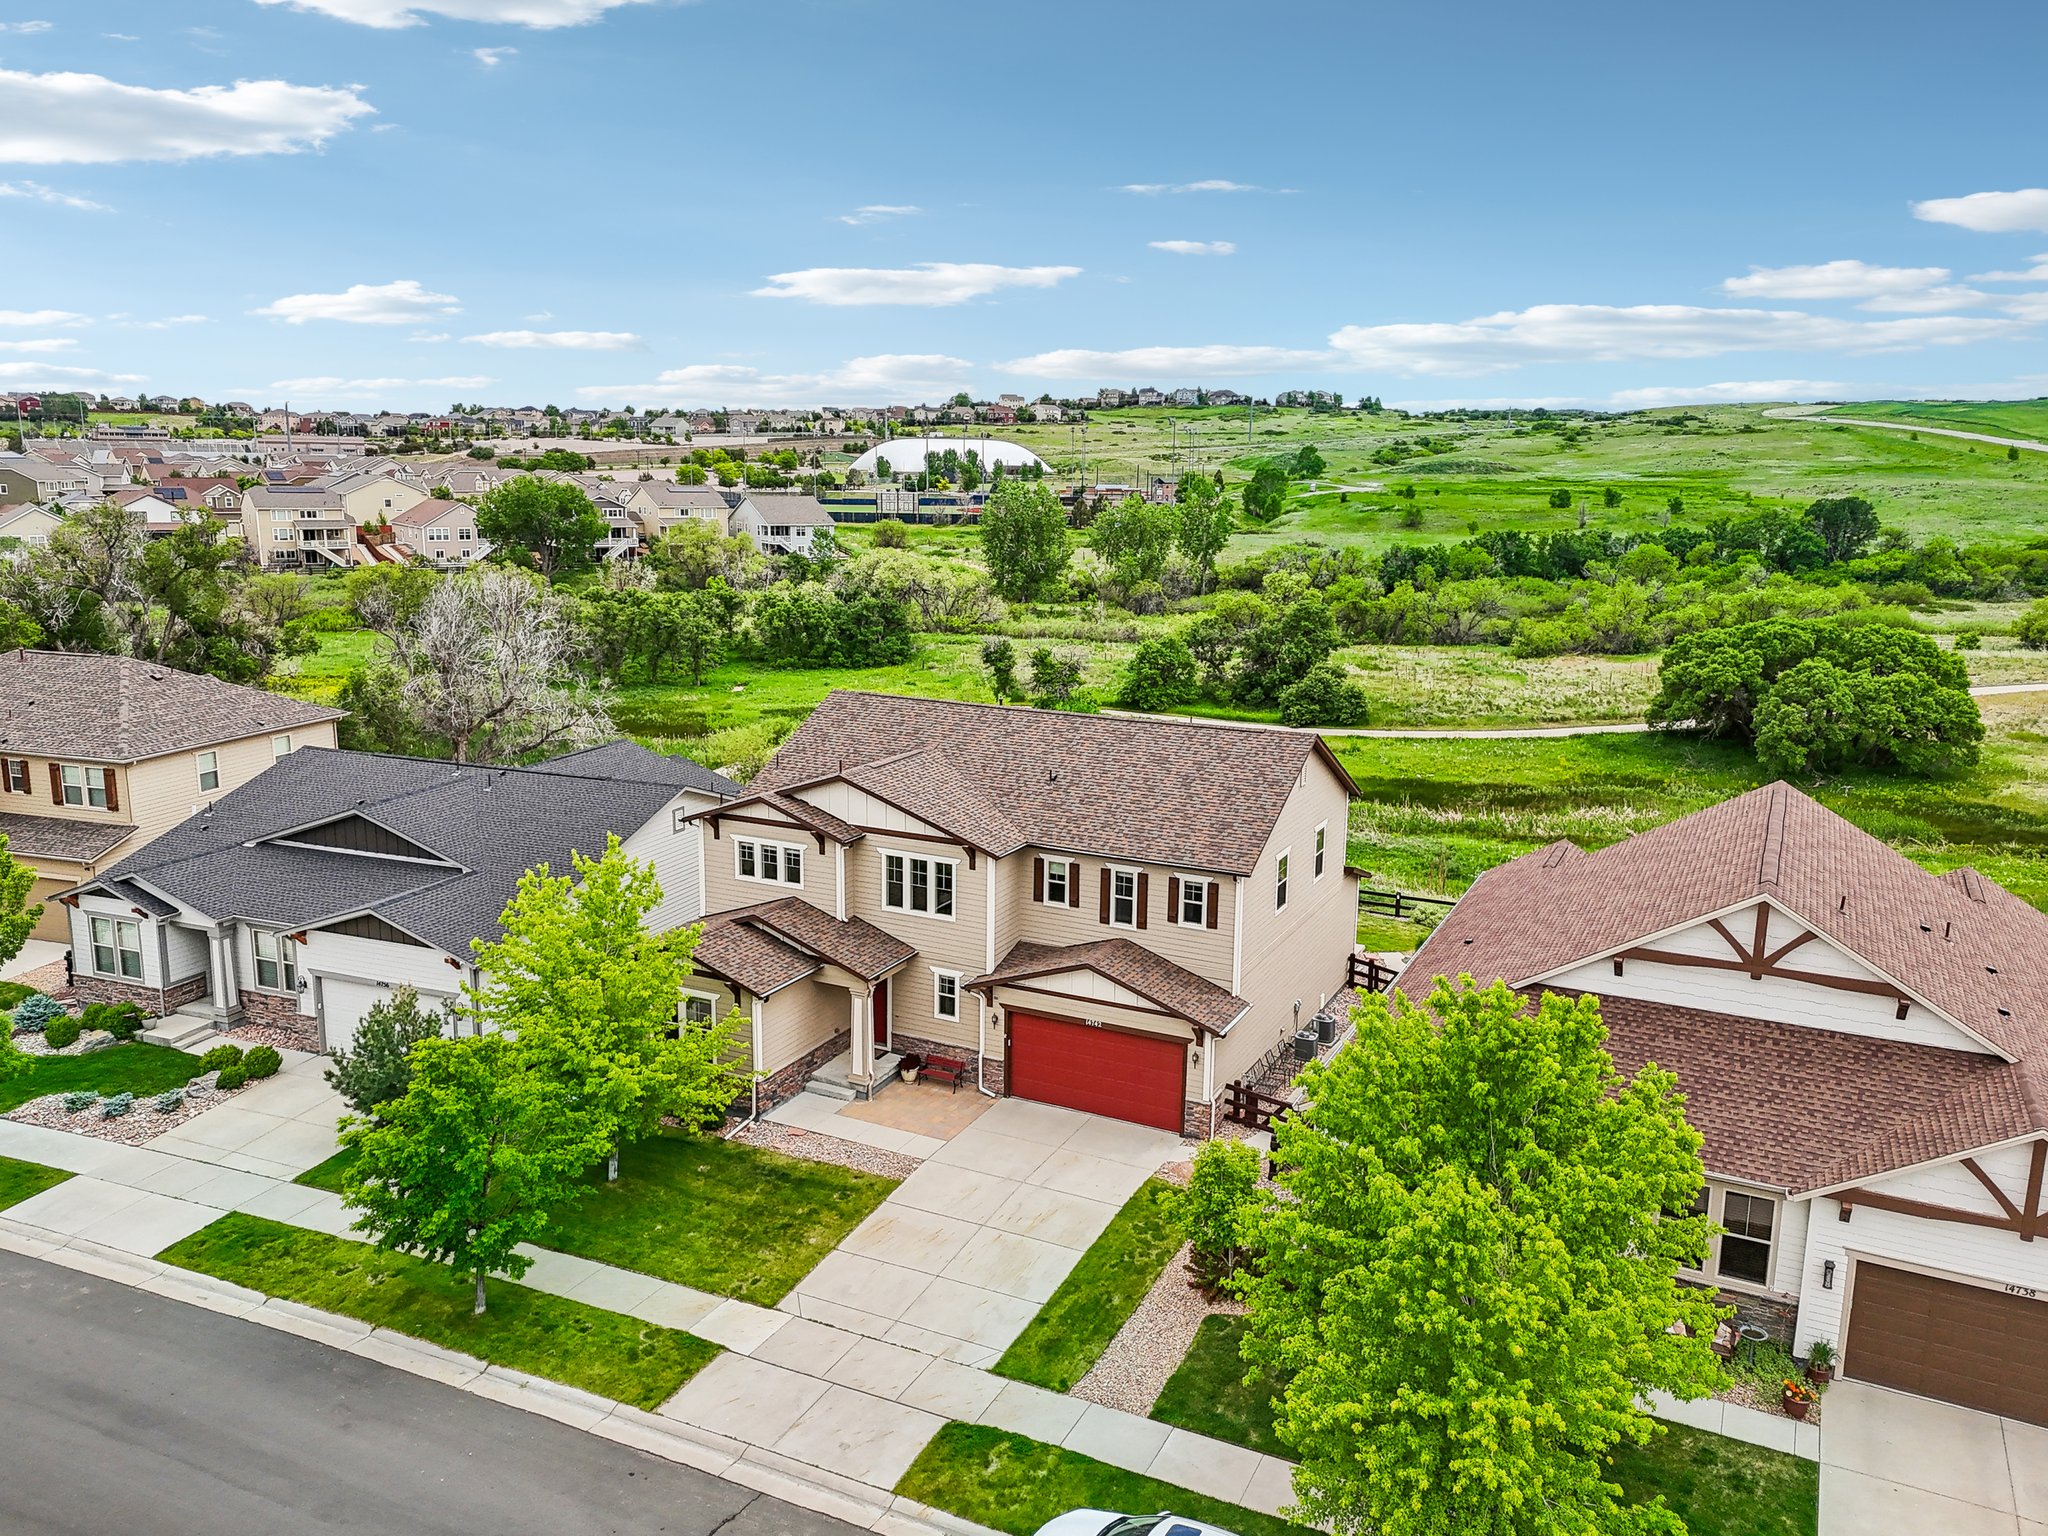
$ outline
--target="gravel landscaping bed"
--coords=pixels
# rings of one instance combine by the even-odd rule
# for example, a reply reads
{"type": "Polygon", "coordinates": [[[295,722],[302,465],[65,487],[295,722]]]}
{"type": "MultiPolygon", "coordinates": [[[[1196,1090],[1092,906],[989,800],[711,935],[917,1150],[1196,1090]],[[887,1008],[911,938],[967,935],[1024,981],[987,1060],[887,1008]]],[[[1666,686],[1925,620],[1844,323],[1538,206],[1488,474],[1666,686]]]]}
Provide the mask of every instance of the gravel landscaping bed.
{"type": "Polygon", "coordinates": [[[301,1024],[284,1025],[261,1023],[246,1023],[220,1033],[220,1039],[245,1047],[268,1045],[276,1049],[318,1054],[320,1048],[316,1023],[310,1019],[301,1024]]]}
{"type": "Polygon", "coordinates": [[[919,1161],[905,1155],[790,1126],[758,1120],[733,1133],[728,1139],[797,1157],[899,1180],[906,1178],[919,1167],[919,1161]]]}
{"type": "Polygon", "coordinates": [[[26,1032],[12,1036],[13,1044],[25,1054],[38,1057],[76,1057],[109,1047],[117,1043],[115,1035],[105,1031],[96,1030],[83,1033],[70,1045],[59,1049],[50,1047],[41,1032],[26,1032]]]}
{"type": "Polygon", "coordinates": [[[1186,1356],[1204,1319],[1214,1313],[1242,1313],[1243,1305],[1229,1298],[1211,1299],[1192,1281],[1188,1263],[1191,1249],[1184,1245],[1091,1369],[1073,1388],[1072,1395],[1100,1405],[1143,1416],[1148,1415],[1163,1388],[1186,1356]]]}
{"type": "Polygon", "coordinates": [[[222,1093],[212,1085],[216,1074],[208,1073],[187,1083],[181,1107],[167,1112],[157,1110],[153,1097],[137,1097],[126,1114],[113,1117],[103,1115],[97,1105],[74,1114],[64,1109],[66,1094],[56,1093],[31,1100],[5,1115],[4,1119],[128,1145],[145,1143],[229,1099],[240,1089],[222,1093]]]}

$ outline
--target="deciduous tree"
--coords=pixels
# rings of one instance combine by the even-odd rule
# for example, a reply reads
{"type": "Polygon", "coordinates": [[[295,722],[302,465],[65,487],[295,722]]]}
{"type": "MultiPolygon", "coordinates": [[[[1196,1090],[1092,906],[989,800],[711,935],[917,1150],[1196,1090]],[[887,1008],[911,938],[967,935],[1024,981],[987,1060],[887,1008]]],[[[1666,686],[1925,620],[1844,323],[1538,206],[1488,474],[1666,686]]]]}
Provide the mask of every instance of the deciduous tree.
{"type": "Polygon", "coordinates": [[[485,491],[474,500],[478,535],[494,545],[494,554],[533,568],[550,581],[589,570],[595,563],[595,548],[608,534],[608,524],[581,487],[573,482],[521,475],[485,491]]]}
{"type": "Polygon", "coordinates": [[[991,494],[982,511],[979,530],[985,561],[999,593],[1011,599],[1035,600],[1056,594],[1069,557],[1069,542],[1065,516],[1053,491],[1041,482],[1007,480],[991,494]]]}

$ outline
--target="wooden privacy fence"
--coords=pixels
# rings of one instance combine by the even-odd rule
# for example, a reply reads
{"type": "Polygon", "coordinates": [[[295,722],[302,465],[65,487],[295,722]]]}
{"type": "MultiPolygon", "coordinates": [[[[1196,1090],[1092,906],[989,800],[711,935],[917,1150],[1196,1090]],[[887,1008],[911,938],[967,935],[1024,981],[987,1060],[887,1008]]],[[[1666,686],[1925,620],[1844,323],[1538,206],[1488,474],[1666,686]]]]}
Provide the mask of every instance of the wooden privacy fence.
{"type": "Polygon", "coordinates": [[[1354,952],[1348,958],[1347,981],[1350,987],[1357,990],[1376,992],[1385,992],[1399,973],[1370,956],[1354,952]]]}

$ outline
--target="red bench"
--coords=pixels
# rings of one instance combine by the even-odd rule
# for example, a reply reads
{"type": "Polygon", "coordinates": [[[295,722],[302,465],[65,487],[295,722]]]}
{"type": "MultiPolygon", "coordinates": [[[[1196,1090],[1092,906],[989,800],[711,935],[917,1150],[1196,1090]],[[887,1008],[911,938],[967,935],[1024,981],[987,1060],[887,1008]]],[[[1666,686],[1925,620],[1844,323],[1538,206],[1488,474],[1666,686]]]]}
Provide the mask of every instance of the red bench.
{"type": "Polygon", "coordinates": [[[939,1056],[926,1056],[920,1066],[920,1075],[936,1082],[945,1082],[954,1092],[968,1072],[968,1064],[961,1059],[939,1056]]]}

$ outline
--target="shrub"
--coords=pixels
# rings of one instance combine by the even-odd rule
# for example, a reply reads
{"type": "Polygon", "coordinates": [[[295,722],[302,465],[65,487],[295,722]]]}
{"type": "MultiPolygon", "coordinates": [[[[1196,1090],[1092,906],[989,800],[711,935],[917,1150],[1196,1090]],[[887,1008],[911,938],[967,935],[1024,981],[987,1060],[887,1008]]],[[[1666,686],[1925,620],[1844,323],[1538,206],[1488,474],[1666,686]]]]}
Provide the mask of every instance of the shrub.
{"type": "Polygon", "coordinates": [[[140,1031],[145,1021],[141,1010],[135,1003],[124,1001],[116,1003],[96,1003],[88,1005],[81,1014],[81,1021],[85,1029],[106,1031],[120,1040],[128,1040],[140,1031]]]}
{"type": "Polygon", "coordinates": [[[242,1087],[248,1079],[246,1069],[239,1060],[220,1069],[215,1082],[216,1090],[226,1093],[242,1087]]]}
{"type": "Polygon", "coordinates": [[[375,1118],[378,1107],[403,1098],[413,1078],[409,1052],[418,1041],[441,1035],[445,1021],[440,1011],[421,1008],[416,990],[403,986],[371,1007],[359,1022],[351,1049],[334,1051],[334,1064],[325,1071],[326,1080],[360,1116],[375,1118]]]}
{"type": "Polygon", "coordinates": [[[2014,634],[2024,648],[2035,650],[2048,649],[2048,599],[2042,599],[2032,604],[2014,625],[2014,634]]]}
{"type": "Polygon", "coordinates": [[[124,1091],[101,1102],[98,1113],[104,1118],[117,1118],[126,1115],[131,1110],[134,1099],[132,1092],[124,1091]]]}
{"type": "Polygon", "coordinates": [[[61,1004],[43,994],[35,993],[23,999],[14,1009],[15,1032],[42,1032],[53,1019],[66,1016],[66,1011],[61,1004]]]}
{"type": "Polygon", "coordinates": [[[68,1014],[61,1014],[48,1022],[44,1030],[45,1043],[53,1050],[61,1050],[75,1044],[84,1028],[81,1020],[68,1014]]]}
{"type": "Polygon", "coordinates": [[[65,1094],[62,1102],[64,1110],[71,1114],[77,1114],[94,1108],[100,1103],[101,1095],[94,1090],[75,1090],[65,1094]]]}
{"type": "Polygon", "coordinates": [[[276,1074],[282,1066],[280,1052],[268,1045],[258,1045],[247,1052],[241,1065],[249,1081],[261,1080],[276,1074]]]}
{"type": "Polygon", "coordinates": [[[1197,692],[1197,668],[1186,641],[1177,635],[1149,637],[1136,648],[1121,682],[1117,699],[1123,708],[1154,711],[1171,709],[1190,702],[1197,692]]]}
{"type": "Polygon", "coordinates": [[[1204,1143],[1195,1156],[1189,1185],[1173,1199],[1174,1219],[1192,1248],[1195,1270],[1213,1288],[1238,1269],[1249,1218],[1255,1208],[1260,1165],[1259,1153],[1242,1141],[1219,1139],[1204,1143]]]}
{"type": "Polygon", "coordinates": [[[906,549],[910,543],[908,526],[894,518],[878,521],[873,527],[873,542],[877,548],[906,549]]]}
{"type": "Polygon", "coordinates": [[[1362,726],[1369,721],[1369,702],[1364,689],[1345,675],[1340,667],[1325,661],[1314,666],[1297,682],[1283,690],[1278,701],[1282,723],[1294,727],[1331,727],[1362,726]]]}
{"type": "Polygon", "coordinates": [[[159,1093],[152,1102],[157,1113],[167,1114],[175,1112],[181,1108],[185,1099],[185,1090],[181,1086],[159,1093]]]}
{"type": "Polygon", "coordinates": [[[243,1055],[241,1048],[230,1043],[223,1043],[211,1048],[200,1057],[200,1071],[222,1071],[242,1063],[243,1055]]]}

